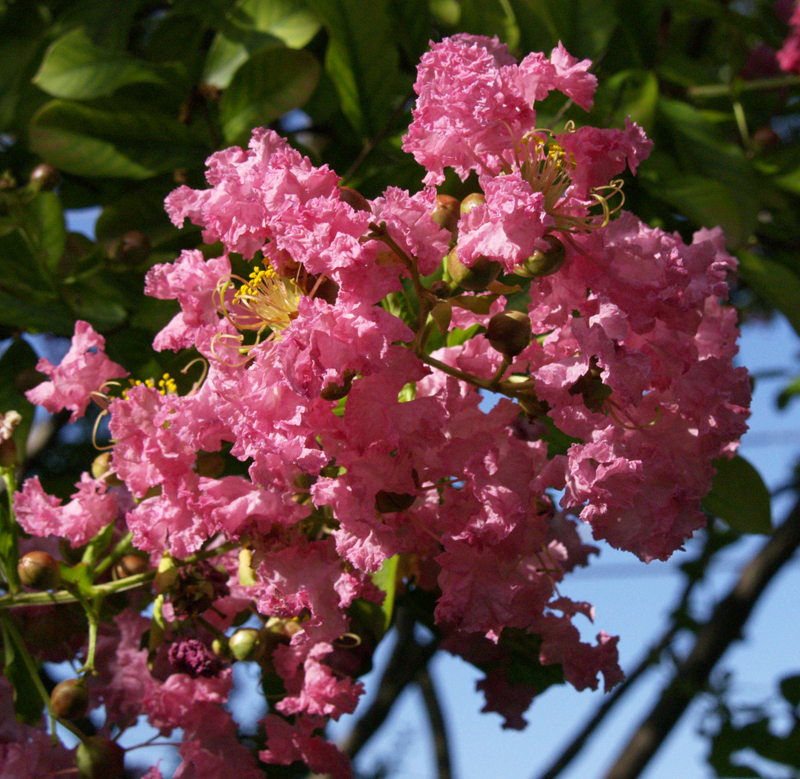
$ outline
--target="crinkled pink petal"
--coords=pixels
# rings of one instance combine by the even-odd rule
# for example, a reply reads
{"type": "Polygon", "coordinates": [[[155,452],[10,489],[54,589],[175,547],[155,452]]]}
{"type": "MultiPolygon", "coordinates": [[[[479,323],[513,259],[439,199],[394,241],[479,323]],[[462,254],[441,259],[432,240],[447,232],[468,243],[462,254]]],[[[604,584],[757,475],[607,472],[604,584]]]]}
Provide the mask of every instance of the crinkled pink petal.
{"type": "Polygon", "coordinates": [[[52,413],[67,409],[72,411],[70,423],[83,416],[94,392],[100,392],[104,384],[110,380],[127,376],[125,369],[108,359],[104,351],[105,339],[94,330],[88,322],[78,320],[76,324],[71,347],[59,365],[54,367],[47,358],[41,358],[37,364],[37,370],[47,375],[51,379],[26,392],[26,396],[32,403],[42,406],[52,413]]]}

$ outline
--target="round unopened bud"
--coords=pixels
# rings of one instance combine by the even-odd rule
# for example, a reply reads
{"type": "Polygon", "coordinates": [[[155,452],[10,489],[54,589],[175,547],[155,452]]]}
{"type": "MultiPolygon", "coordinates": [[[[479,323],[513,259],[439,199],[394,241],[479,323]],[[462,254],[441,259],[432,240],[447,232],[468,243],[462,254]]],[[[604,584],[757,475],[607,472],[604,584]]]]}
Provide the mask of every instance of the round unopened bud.
{"type": "Polygon", "coordinates": [[[30,183],[37,191],[48,191],[54,189],[58,184],[60,180],[60,175],[57,169],[47,163],[42,163],[34,168],[30,177],[30,183]]]}
{"type": "Polygon", "coordinates": [[[105,737],[93,736],[84,739],[78,746],[76,753],[76,763],[79,775],[85,779],[119,779],[123,776],[124,768],[124,749],[114,741],[105,737]]]}
{"type": "Polygon", "coordinates": [[[339,194],[340,200],[348,204],[356,211],[361,211],[372,212],[369,203],[365,197],[355,189],[345,186],[339,186],[339,194]]]}
{"type": "Polygon", "coordinates": [[[60,583],[60,573],[59,564],[53,556],[45,552],[36,550],[25,554],[18,563],[18,573],[22,584],[27,587],[42,590],[54,589],[60,583]]]}
{"type": "Polygon", "coordinates": [[[436,205],[431,215],[431,219],[442,227],[452,233],[455,231],[458,224],[460,212],[460,202],[454,197],[444,194],[438,194],[435,199],[436,205]]]}
{"type": "Polygon", "coordinates": [[[136,554],[130,554],[124,556],[119,560],[114,569],[115,578],[119,579],[144,573],[150,569],[149,561],[144,557],[136,554]]]}
{"type": "Polygon", "coordinates": [[[261,641],[260,631],[253,628],[241,628],[233,633],[229,640],[229,648],[231,653],[236,660],[243,661],[255,660],[259,652],[261,641]]]}
{"type": "Polygon", "coordinates": [[[380,513],[390,513],[404,511],[411,507],[416,499],[416,495],[405,493],[398,493],[381,490],[376,493],[375,500],[375,508],[380,513]]]}
{"type": "Polygon", "coordinates": [[[493,316],[489,321],[485,335],[494,349],[508,357],[514,357],[521,353],[530,343],[532,330],[530,318],[522,312],[514,310],[500,312],[493,316]]]}
{"type": "Polygon", "coordinates": [[[486,197],[481,193],[473,193],[468,195],[461,201],[460,210],[460,214],[468,214],[473,208],[486,203],[486,197]]]}
{"type": "Polygon", "coordinates": [[[94,459],[91,466],[91,473],[94,479],[99,479],[105,475],[110,470],[111,452],[103,452],[94,459]]]}
{"type": "Polygon", "coordinates": [[[546,235],[543,239],[549,244],[545,250],[537,249],[522,265],[515,267],[513,272],[517,275],[527,278],[541,277],[553,274],[560,270],[563,266],[566,258],[566,249],[563,243],[553,235],[546,235]]]}
{"type": "Polygon", "coordinates": [[[470,268],[466,266],[458,259],[457,249],[453,248],[446,258],[447,269],[450,276],[459,286],[466,290],[473,291],[483,291],[498,277],[502,269],[501,263],[482,257],[478,258],[470,268]]]}
{"type": "Polygon", "coordinates": [[[783,144],[781,138],[768,124],[758,129],[752,134],[751,141],[752,148],[755,152],[759,152],[780,147],[783,144]]]}
{"type": "Polygon", "coordinates": [[[51,706],[56,716],[62,719],[73,720],[79,719],[85,715],[89,705],[89,693],[83,678],[71,678],[63,681],[56,685],[51,693],[51,706]]]}
{"type": "Polygon", "coordinates": [[[123,263],[129,266],[134,267],[139,265],[146,260],[150,252],[150,242],[148,236],[138,230],[131,230],[120,237],[113,245],[110,251],[110,255],[112,259],[123,263]]]}
{"type": "Polygon", "coordinates": [[[211,645],[211,649],[215,656],[223,660],[229,660],[231,657],[231,653],[228,642],[219,638],[214,638],[211,645]]]}

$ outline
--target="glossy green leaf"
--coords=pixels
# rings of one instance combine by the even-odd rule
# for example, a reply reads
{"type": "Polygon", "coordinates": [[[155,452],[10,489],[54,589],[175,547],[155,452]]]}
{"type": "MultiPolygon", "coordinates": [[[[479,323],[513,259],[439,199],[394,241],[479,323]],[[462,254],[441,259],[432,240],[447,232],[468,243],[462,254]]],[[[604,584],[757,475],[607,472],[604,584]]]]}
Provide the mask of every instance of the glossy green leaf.
{"type": "Polygon", "coordinates": [[[109,96],[119,88],[128,84],[147,82],[161,84],[164,80],[157,68],[126,53],[102,48],[94,44],[84,28],[78,28],[67,33],[51,44],[34,79],[37,86],[54,97],[84,100],[109,96]]]}
{"type": "Polygon", "coordinates": [[[659,95],[658,79],[652,71],[633,69],[616,73],[600,85],[596,94],[592,116],[597,118],[601,126],[611,125],[624,128],[626,118],[629,117],[638,124],[648,133],[652,133],[659,95]]]}
{"type": "Polygon", "coordinates": [[[384,560],[380,570],[371,575],[374,583],[379,589],[385,593],[385,598],[380,608],[384,618],[382,628],[384,632],[389,629],[393,616],[397,585],[399,555],[384,560]]]}
{"type": "Polygon", "coordinates": [[[42,107],[34,117],[30,131],[31,150],[62,171],[83,176],[114,177],[141,179],[178,168],[201,166],[210,150],[206,136],[172,118],[154,111],[151,106],[119,100],[110,100],[89,104],[55,100],[42,107]]]}
{"type": "Polygon", "coordinates": [[[16,719],[27,725],[36,726],[41,721],[44,704],[35,680],[32,675],[32,670],[26,662],[23,655],[26,651],[16,628],[7,615],[0,615],[4,652],[4,674],[13,687],[13,697],[16,719]]]}
{"type": "Polygon", "coordinates": [[[739,259],[739,273],[760,297],[783,313],[798,334],[800,334],[800,277],[785,266],[751,251],[738,251],[737,255],[739,259]]]}
{"type": "Polygon", "coordinates": [[[655,151],[638,172],[638,179],[652,197],[665,203],[698,226],[713,227],[719,225],[725,230],[727,243],[733,247],[741,245],[751,234],[756,218],[756,202],[750,197],[713,177],[701,175],[679,169],[673,157],[655,151]]]}
{"type": "Polygon", "coordinates": [[[308,51],[283,48],[263,50],[252,56],[236,73],[230,85],[223,94],[220,104],[220,116],[226,140],[232,144],[246,145],[253,128],[270,123],[289,111],[302,106],[316,88],[320,70],[318,61],[308,51]]]}
{"type": "Polygon", "coordinates": [[[24,330],[31,333],[44,332],[51,332],[58,335],[71,336],[74,330],[74,324],[75,318],[69,308],[54,295],[49,300],[37,301],[16,297],[0,292],[0,324],[24,330]]]}
{"type": "Polygon", "coordinates": [[[387,11],[387,0],[373,0],[367,4],[360,0],[307,0],[309,6],[321,19],[329,34],[329,41],[325,61],[326,70],[334,83],[339,94],[343,112],[354,128],[363,136],[373,137],[385,129],[386,124],[394,109],[393,101],[398,80],[398,57],[397,44],[387,11]]]}
{"type": "Polygon", "coordinates": [[[300,0],[240,0],[227,18],[213,42],[206,58],[203,81],[221,89],[227,88],[237,70],[254,54],[265,49],[285,46],[300,50],[313,38],[320,28],[320,22],[300,0]]]}
{"type": "Polygon", "coordinates": [[[28,342],[17,336],[0,358],[0,416],[11,410],[17,411],[22,419],[15,429],[13,436],[20,461],[24,458],[26,441],[33,421],[34,407],[25,397],[24,392],[31,387],[37,377],[42,378],[41,374],[36,373],[35,368],[38,361],[36,354],[28,342]]]}
{"type": "Polygon", "coordinates": [[[490,36],[497,36],[513,50],[519,45],[520,31],[512,6],[503,0],[461,0],[461,14],[459,26],[468,32],[490,36]]]}
{"type": "Polygon", "coordinates": [[[723,520],[734,530],[740,533],[768,534],[772,532],[771,506],[769,492],[757,470],[744,458],[738,455],[731,459],[721,458],[714,460],[713,464],[717,471],[712,483],[712,489],[703,501],[704,510],[723,520]]]}
{"type": "Polygon", "coordinates": [[[66,224],[59,196],[53,191],[44,191],[36,194],[27,206],[31,224],[30,236],[40,258],[51,271],[56,267],[64,252],[67,238],[66,224]]]}

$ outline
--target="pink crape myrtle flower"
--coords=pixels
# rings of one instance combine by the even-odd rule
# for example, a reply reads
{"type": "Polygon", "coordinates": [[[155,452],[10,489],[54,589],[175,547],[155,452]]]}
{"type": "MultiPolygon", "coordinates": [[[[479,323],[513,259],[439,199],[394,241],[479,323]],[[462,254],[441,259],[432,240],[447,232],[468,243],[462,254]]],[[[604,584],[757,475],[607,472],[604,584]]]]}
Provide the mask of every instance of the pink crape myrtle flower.
{"type": "Polygon", "coordinates": [[[800,5],[796,5],[789,21],[790,28],[790,32],[782,47],[777,53],[777,60],[781,70],[788,73],[800,73],[800,5]]]}
{"type": "Polygon", "coordinates": [[[117,496],[112,492],[107,491],[107,484],[101,479],[94,479],[85,472],[77,486],[78,490],[66,505],[62,505],[62,500],[45,493],[37,476],[26,480],[22,491],[14,494],[14,507],[16,519],[25,531],[36,536],[54,535],[69,539],[71,546],[76,547],[87,543],[107,525],[118,517],[119,511],[117,496]]]}
{"type": "Polygon", "coordinates": [[[47,375],[50,380],[42,383],[27,392],[26,396],[32,403],[42,406],[52,413],[65,409],[72,411],[70,423],[83,416],[94,392],[100,392],[108,381],[129,375],[126,370],[109,359],[104,353],[105,339],[94,330],[89,323],[77,320],[71,347],[59,365],[54,367],[47,358],[41,358],[37,364],[37,370],[47,375]]]}

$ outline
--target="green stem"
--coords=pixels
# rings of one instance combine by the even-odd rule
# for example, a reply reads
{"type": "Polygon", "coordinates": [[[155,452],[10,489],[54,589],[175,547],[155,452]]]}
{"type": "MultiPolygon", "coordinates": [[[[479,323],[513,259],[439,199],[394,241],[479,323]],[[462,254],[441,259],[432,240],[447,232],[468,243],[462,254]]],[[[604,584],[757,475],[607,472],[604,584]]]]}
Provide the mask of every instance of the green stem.
{"type": "Polygon", "coordinates": [[[102,598],[95,598],[91,608],[86,609],[89,628],[88,637],[87,659],[81,671],[82,674],[96,674],[95,665],[95,660],[99,622],[99,612],[102,598]]]}
{"type": "Polygon", "coordinates": [[[687,95],[693,98],[705,98],[720,97],[736,93],[780,88],[800,85],[800,75],[788,75],[779,77],[742,81],[738,80],[732,83],[691,86],[687,88],[687,95]]]}
{"type": "Polygon", "coordinates": [[[18,543],[18,526],[14,518],[13,499],[16,488],[16,480],[13,467],[2,468],[2,475],[6,490],[8,503],[8,515],[0,511],[0,535],[8,539],[9,546],[8,554],[3,557],[2,563],[9,589],[9,594],[14,595],[20,591],[20,583],[18,569],[19,556],[18,543]]]}
{"type": "Polygon", "coordinates": [[[115,546],[111,553],[95,567],[95,576],[99,576],[108,568],[115,563],[131,549],[133,534],[130,532],[123,536],[115,546]]]}
{"type": "MultiPolygon", "coordinates": [[[[20,593],[15,595],[9,594],[0,598],[0,610],[36,605],[52,605],[60,603],[73,603],[81,600],[78,596],[65,590],[60,590],[52,593],[20,593]]],[[[92,598],[103,598],[110,594],[121,592],[137,588],[151,581],[156,576],[157,570],[151,570],[114,581],[93,586],[86,594],[92,598]]],[[[176,565],[180,567],[213,557],[217,556],[238,547],[240,542],[229,542],[211,550],[200,551],[188,557],[184,560],[176,560],[176,565]]]]}

